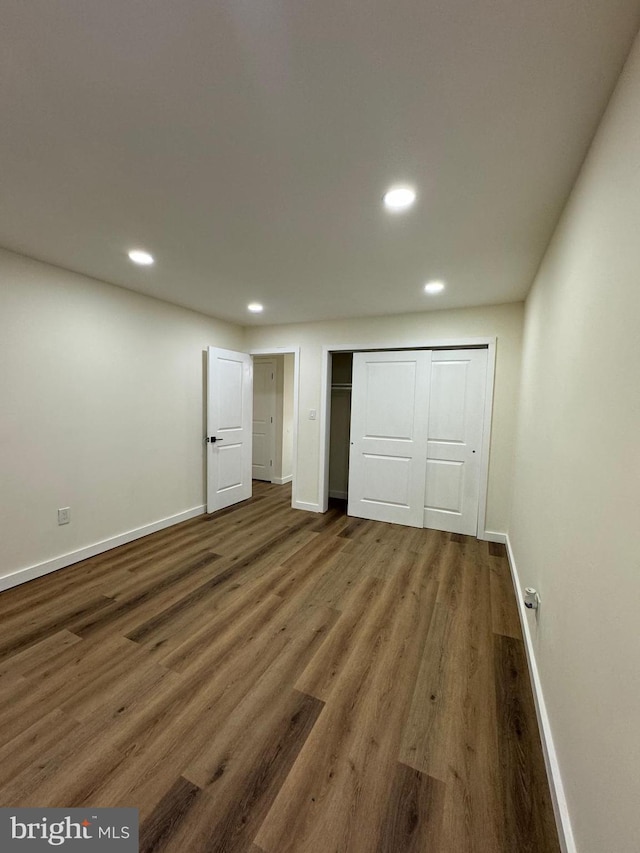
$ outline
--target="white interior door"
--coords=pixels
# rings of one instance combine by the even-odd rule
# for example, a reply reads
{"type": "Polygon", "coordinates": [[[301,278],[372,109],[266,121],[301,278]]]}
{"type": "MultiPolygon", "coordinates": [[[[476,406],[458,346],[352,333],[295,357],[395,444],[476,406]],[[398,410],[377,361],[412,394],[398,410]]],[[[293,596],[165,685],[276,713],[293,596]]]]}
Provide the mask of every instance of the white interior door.
{"type": "Polygon", "coordinates": [[[432,356],[424,512],[424,527],[469,535],[476,535],[480,479],[480,470],[486,383],[487,349],[467,350],[433,351],[432,356]]]}
{"type": "Polygon", "coordinates": [[[253,371],[253,411],[252,434],[252,478],[272,482],[275,449],[275,407],[276,395],[275,376],[276,366],[274,361],[259,361],[254,358],[253,371]]]}
{"type": "Polygon", "coordinates": [[[430,380],[431,351],[354,353],[353,363],[351,431],[348,508],[348,514],[359,517],[419,527],[423,527],[425,485],[426,429],[430,380]]]}
{"type": "Polygon", "coordinates": [[[252,492],[251,473],[252,452],[251,448],[252,402],[252,360],[248,354],[212,347],[208,348],[207,461],[207,511],[212,512],[249,498],[252,492]]]}

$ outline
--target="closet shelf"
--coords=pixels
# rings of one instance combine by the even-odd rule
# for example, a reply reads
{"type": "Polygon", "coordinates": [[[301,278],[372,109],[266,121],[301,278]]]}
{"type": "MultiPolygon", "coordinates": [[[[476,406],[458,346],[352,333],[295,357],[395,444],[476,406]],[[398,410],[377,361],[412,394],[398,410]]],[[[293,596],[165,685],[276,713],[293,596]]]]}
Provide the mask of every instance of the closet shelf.
{"type": "Polygon", "coordinates": [[[351,390],[352,388],[352,384],[350,383],[332,383],[331,388],[333,390],[351,390]]]}

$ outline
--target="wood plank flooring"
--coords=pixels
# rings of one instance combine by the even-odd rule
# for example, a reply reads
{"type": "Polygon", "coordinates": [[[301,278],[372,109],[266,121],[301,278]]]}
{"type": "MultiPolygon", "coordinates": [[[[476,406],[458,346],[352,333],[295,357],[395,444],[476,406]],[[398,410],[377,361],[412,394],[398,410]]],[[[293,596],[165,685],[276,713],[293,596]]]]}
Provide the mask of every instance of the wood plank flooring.
{"type": "Polygon", "coordinates": [[[210,516],[195,519],[0,594],[0,806],[133,806],[140,809],[140,850],[201,853],[555,853],[559,851],[518,618],[504,548],[464,537],[348,518],[337,503],[322,517],[290,509],[290,488],[255,482],[252,500],[210,516]]]}

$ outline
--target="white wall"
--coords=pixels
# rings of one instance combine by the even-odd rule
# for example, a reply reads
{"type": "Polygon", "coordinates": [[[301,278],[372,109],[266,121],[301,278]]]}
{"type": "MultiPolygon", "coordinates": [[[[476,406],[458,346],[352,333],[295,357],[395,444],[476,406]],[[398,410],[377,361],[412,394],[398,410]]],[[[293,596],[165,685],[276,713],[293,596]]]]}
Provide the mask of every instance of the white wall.
{"type": "Polygon", "coordinates": [[[521,349],[523,306],[519,303],[505,305],[350,320],[265,327],[246,328],[246,341],[249,348],[266,348],[293,345],[301,346],[299,391],[298,472],[295,494],[299,502],[319,504],[319,473],[320,419],[313,421],[308,419],[310,409],[320,409],[322,347],[345,344],[366,347],[396,346],[403,342],[409,345],[428,340],[494,336],[498,337],[493,427],[490,464],[487,524],[488,529],[500,532],[506,531],[508,522],[521,349]]]}
{"type": "Polygon", "coordinates": [[[636,853],[640,848],[640,735],[640,373],[640,45],[637,41],[527,302],[520,419],[510,539],[522,584],[537,587],[543,599],[538,623],[531,617],[534,648],[579,853],[636,853]]]}
{"type": "Polygon", "coordinates": [[[241,328],[0,250],[0,539],[0,577],[204,504],[204,380],[203,351],[209,344],[241,349],[244,341],[241,328]],[[57,527],[57,508],[71,506],[72,524],[57,527]]]}

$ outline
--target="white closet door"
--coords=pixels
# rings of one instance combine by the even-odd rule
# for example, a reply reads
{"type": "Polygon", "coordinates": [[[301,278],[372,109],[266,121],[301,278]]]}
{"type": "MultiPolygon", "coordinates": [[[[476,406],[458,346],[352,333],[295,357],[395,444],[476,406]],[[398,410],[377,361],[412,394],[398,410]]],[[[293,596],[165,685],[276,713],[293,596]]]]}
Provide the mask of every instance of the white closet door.
{"type": "Polygon", "coordinates": [[[353,374],[348,514],[358,517],[419,527],[423,527],[425,484],[426,428],[430,382],[431,351],[408,352],[355,353],[353,359],[353,374]]]}
{"type": "Polygon", "coordinates": [[[424,527],[476,536],[479,495],[481,450],[482,443],[487,361],[487,349],[472,350],[433,351],[432,356],[424,512],[424,527]]]}

